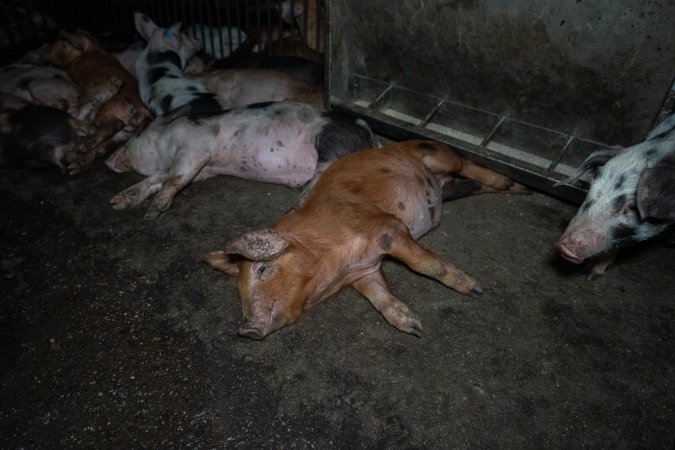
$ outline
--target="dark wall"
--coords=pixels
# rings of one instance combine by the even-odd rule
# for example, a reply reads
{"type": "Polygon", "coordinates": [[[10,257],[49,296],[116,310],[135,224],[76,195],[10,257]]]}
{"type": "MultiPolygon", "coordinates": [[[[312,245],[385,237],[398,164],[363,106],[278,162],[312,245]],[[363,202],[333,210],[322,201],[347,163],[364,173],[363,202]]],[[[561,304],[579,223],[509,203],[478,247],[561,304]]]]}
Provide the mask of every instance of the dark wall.
{"type": "Polygon", "coordinates": [[[334,0],[331,4],[331,74],[333,95],[349,96],[349,79],[352,74],[363,75],[434,96],[440,97],[595,141],[627,145],[641,140],[653,124],[675,77],[675,3],[671,0],[583,0],[560,2],[549,0],[414,0],[392,1],[388,0],[334,0]]]}

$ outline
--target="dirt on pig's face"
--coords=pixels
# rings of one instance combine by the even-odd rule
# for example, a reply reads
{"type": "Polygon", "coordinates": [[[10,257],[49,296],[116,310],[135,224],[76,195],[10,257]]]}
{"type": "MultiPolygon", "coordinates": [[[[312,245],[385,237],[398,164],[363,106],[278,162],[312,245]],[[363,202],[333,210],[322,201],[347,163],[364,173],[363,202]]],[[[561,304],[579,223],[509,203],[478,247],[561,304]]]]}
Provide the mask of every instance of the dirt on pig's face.
{"type": "Polygon", "coordinates": [[[308,294],[308,287],[311,277],[309,273],[310,268],[305,265],[299,252],[289,247],[281,255],[269,260],[259,261],[241,260],[238,264],[239,268],[238,285],[243,315],[243,322],[239,330],[240,335],[258,340],[262,339],[267,335],[287,325],[293,324],[300,316],[307,302],[308,294]]]}

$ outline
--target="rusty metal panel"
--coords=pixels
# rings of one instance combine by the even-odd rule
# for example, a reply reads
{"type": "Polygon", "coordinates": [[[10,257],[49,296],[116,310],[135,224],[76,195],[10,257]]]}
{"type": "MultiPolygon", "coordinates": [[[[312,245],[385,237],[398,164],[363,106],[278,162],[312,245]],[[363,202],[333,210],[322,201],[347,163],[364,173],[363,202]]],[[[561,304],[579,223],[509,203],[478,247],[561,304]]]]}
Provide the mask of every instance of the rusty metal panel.
{"type": "Polygon", "coordinates": [[[524,182],[570,200],[578,200],[584,193],[569,187],[553,187],[553,183],[567,176],[590,152],[604,145],[630,145],[643,139],[663,109],[672,107],[666,102],[675,77],[675,2],[669,0],[645,2],[636,0],[559,2],[538,0],[388,1],[333,0],[330,4],[329,100],[332,107],[361,114],[382,130],[403,136],[424,136],[452,143],[468,156],[506,172],[524,182]]]}

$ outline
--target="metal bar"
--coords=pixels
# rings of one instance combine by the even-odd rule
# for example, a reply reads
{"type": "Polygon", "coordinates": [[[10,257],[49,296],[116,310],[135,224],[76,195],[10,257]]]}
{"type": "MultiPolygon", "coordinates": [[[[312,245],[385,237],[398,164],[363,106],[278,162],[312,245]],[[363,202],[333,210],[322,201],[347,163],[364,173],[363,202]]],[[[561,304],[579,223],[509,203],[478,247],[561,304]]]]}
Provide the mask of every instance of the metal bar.
{"type": "Polygon", "coordinates": [[[480,147],[485,147],[494,136],[507,118],[506,116],[500,116],[500,118],[498,122],[483,140],[480,145],[480,147]]]}
{"type": "Polygon", "coordinates": [[[554,169],[557,165],[564,157],[569,149],[571,145],[576,139],[575,137],[570,135],[563,148],[556,159],[552,161],[548,168],[548,170],[554,170],[554,169]]]}

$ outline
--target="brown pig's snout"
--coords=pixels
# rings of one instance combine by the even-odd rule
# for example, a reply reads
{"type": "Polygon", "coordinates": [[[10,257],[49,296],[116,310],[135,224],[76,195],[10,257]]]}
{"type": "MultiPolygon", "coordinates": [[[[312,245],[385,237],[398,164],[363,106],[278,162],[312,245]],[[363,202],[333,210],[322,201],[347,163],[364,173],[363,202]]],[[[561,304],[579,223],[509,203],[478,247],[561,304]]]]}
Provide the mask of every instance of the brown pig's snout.
{"type": "Polygon", "coordinates": [[[267,333],[263,331],[260,327],[246,320],[240,327],[238,333],[241,336],[249,338],[256,340],[261,340],[265,337],[267,333]]]}

